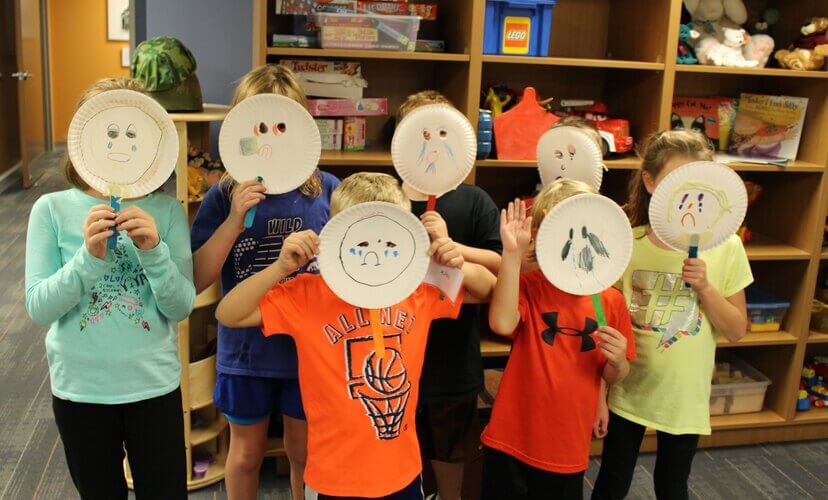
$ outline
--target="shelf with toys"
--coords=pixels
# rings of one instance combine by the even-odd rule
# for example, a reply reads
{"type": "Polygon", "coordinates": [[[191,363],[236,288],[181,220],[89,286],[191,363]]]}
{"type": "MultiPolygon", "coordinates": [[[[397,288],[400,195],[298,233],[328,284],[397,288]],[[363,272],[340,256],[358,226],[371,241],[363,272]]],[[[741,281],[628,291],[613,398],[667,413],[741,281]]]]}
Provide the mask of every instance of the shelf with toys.
{"type": "Polygon", "coordinates": [[[678,65],[675,70],[679,73],[702,73],[714,75],[743,75],[757,77],[774,77],[795,78],[824,79],[828,78],[828,72],[824,71],[803,71],[774,68],[741,68],[705,65],[678,65]]]}
{"type": "Polygon", "coordinates": [[[271,56],[294,57],[321,57],[343,59],[391,59],[413,61],[452,61],[456,62],[469,61],[469,54],[455,53],[420,52],[410,52],[379,50],[351,49],[333,49],[299,48],[268,47],[267,54],[271,56]]]}
{"type": "Polygon", "coordinates": [[[488,64],[510,64],[555,66],[578,67],[587,67],[617,69],[651,70],[658,71],[664,70],[665,66],[663,62],[634,61],[626,60],[582,58],[566,57],[535,57],[529,58],[521,56],[495,55],[483,55],[482,62],[488,64]]]}

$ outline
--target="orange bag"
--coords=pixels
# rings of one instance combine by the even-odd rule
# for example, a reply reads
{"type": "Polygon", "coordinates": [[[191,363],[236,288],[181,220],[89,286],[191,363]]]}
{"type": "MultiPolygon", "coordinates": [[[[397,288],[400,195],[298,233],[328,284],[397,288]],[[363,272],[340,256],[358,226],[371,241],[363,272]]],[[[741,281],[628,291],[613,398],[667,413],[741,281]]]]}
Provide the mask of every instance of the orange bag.
{"type": "Polygon", "coordinates": [[[517,105],[493,119],[495,140],[497,151],[497,158],[501,160],[536,160],[536,148],[539,138],[560,118],[545,109],[537,103],[537,96],[534,87],[525,87],[522,97],[517,105]]]}

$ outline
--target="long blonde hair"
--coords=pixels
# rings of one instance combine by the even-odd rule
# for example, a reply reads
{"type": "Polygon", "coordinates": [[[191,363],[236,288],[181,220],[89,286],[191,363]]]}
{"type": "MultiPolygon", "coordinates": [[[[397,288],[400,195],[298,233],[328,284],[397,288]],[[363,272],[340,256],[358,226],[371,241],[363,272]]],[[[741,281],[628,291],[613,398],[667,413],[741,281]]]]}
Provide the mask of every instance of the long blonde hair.
{"type": "Polygon", "coordinates": [[[640,149],[639,155],[642,162],[641,169],[637,170],[630,179],[629,186],[629,201],[623,207],[633,227],[644,225],[649,225],[649,207],[651,196],[644,183],[643,173],[647,172],[653,180],[659,175],[667,163],[677,156],[686,157],[694,161],[699,160],[713,161],[714,151],[709,139],[696,130],[676,130],[658,132],[647,137],[640,149]]]}
{"type": "MultiPolygon", "coordinates": [[[[235,90],[231,104],[234,106],[245,99],[258,94],[271,93],[288,97],[294,100],[307,109],[308,105],[307,99],[295,74],[288,68],[282,65],[267,64],[252,70],[240,79],[235,90]]],[[[305,196],[313,198],[319,196],[322,191],[322,183],[318,168],[299,188],[300,192],[305,196]]],[[[229,174],[225,173],[221,180],[220,185],[228,194],[232,194],[238,184],[229,174]]]]}
{"type": "MultiPolygon", "coordinates": [[[[114,90],[129,90],[144,93],[145,89],[143,83],[138,80],[129,78],[120,77],[116,78],[108,78],[99,80],[92,85],[83,92],[80,97],[76,109],[78,109],[82,106],[89,100],[102,93],[114,90]]],[[[81,177],[77,172],[67,153],[64,165],[64,175],[68,183],[72,186],[82,191],[86,191],[91,188],[81,177]]]]}

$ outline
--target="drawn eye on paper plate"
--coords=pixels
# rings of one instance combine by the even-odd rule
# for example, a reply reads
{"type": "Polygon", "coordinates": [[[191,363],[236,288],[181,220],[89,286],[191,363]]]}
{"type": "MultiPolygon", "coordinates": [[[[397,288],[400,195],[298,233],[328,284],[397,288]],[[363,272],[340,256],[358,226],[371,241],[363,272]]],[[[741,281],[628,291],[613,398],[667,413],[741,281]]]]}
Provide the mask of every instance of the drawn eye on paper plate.
{"type": "Polygon", "coordinates": [[[74,167],[83,180],[96,190],[105,194],[115,193],[126,198],[143,196],[150,193],[162,185],[169,177],[174,169],[178,148],[178,141],[175,127],[166,111],[152,98],[138,92],[120,89],[101,93],[85,102],[73,116],[67,139],[67,148],[74,167]]]}
{"type": "Polygon", "coordinates": [[[219,134],[219,150],[221,158],[233,178],[242,181],[261,177],[268,194],[279,194],[291,191],[302,185],[313,173],[321,155],[321,138],[317,127],[311,116],[303,106],[288,97],[274,94],[258,94],[245,99],[232,108],[225,118],[219,134]]]}
{"type": "Polygon", "coordinates": [[[457,187],[468,175],[474,163],[477,141],[473,128],[464,115],[451,106],[443,104],[433,104],[417,108],[409,113],[398,125],[394,133],[391,147],[392,161],[401,178],[420,192],[430,195],[440,195],[457,187]]]}
{"type": "Polygon", "coordinates": [[[418,218],[398,205],[382,202],[371,202],[356,205],[340,212],[327,223],[320,234],[319,271],[326,283],[337,296],[352,305],[368,309],[379,309],[393,305],[407,297],[422,283],[427,271],[430,259],[427,253],[429,242],[428,234],[418,218]]]}
{"type": "Polygon", "coordinates": [[[536,252],[539,265],[546,278],[559,289],[574,295],[592,295],[613,286],[626,270],[632,251],[632,231],[626,215],[617,204],[608,198],[595,194],[583,194],[570,197],[556,205],[544,218],[536,236],[536,252]]]}
{"type": "Polygon", "coordinates": [[[536,155],[537,153],[538,168],[542,184],[546,185],[563,178],[578,180],[593,186],[597,191],[601,186],[604,169],[600,147],[590,135],[577,127],[563,126],[551,129],[544,133],[538,141],[536,155]]]}
{"type": "Polygon", "coordinates": [[[666,176],[658,185],[653,194],[649,209],[649,215],[652,227],[657,237],[672,248],[679,251],[688,251],[693,239],[698,238],[698,250],[703,251],[714,247],[723,242],[741,226],[746,212],[747,204],[747,193],[741,178],[729,167],[712,162],[693,162],[677,169],[666,176]]]}

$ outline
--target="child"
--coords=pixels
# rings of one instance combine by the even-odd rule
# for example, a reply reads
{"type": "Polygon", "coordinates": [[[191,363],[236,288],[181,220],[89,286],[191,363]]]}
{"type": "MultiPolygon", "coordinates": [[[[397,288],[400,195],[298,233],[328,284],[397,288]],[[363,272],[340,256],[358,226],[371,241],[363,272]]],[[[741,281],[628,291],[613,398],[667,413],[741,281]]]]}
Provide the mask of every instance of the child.
{"type": "MultiPolygon", "coordinates": [[[[479,458],[480,450],[477,398],[483,387],[483,373],[480,349],[480,305],[464,305],[457,319],[434,320],[430,328],[421,383],[420,405],[417,410],[417,430],[423,459],[430,460],[436,479],[439,496],[442,500],[459,500],[465,464],[479,458]]],[[[412,202],[412,212],[421,218],[432,240],[449,237],[458,244],[466,261],[483,265],[496,274],[500,263],[499,212],[489,195],[477,186],[462,184],[455,189],[438,197],[435,211],[425,212],[427,196],[419,192],[407,183],[403,182],[403,189],[412,202]]],[[[452,105],[444,96],[435,91],[423,91],[409,96],[398,111],[398,119],[402,120],[408,113],[420,106],[437,103],[452,105]]]]}
{"type": "MultiPolygon", "coordinates": [[[[64,171],[71,189],[43,195],[31,208],[26,247],[26,308],[34,322],[51,325],[46,340],[55,417],[72,480],[81,498],[127,499],[123,460],[127,450],[137,498],[185,499],[187,477],[176,323],[188,317],[195,300],[187,220],[177,201],[160,193],[123,201],[119,213],[108,205],[108,197],[86,185],[68,159],[64,171]],[[109,252],[106,241],[117,229],[120,233],[117,248],[109,252]]],[[[79,105],[104,92],[121,89],[143,92],[140,82],[124,78],[100,80],[82,94],[79,105]]]]}
{"type": "Polygon", "coordinates": [[[634,344],[626,339],[631,336],[630,320],[621,293],[611,288],[600,293],[608,325],[592,331],[583,331],[587,320],[595,321],[595,312],[591,297],[566,294],[548,282],[540,270],[519,273],[525,255],[535,261],[533,237],[547,211],[566,198],[596,191],[591,186],[575,180],[561,179],[544,187],[535,200],[531,216],[527,217],[525,205],[517,200],[501,213],[500,233],[503,244],[503,258],[489,312],[489,323],[495,333],[513,338],[513,347],[495,399],[490,422],[481,438],[485,446],[483,498],[500,500],[553,498],[578,499],[582,497],[584,471],[588,464],[592,429],[601,382],[613,383],[623,379],[629,368],[628,359],[634,359],[634,344]],[[582,352],[582,335],[594,335],[598,346],[582,352]],[[549,340],[549,332],[565,334],[549,340]]]}
{"type": "MultiPolygon", "coordinates": [[[[433,319],[458,316],[462,295],[453,303],[432,285],[422,284],[408,298],[382,312],[385,337],[392,357],[387,366],[381,361],[374,363],[376,369],[396,376],[384,383],[367,374],[373,356],[371,330],[367,311],[352,306],[335,296],[319,275],[302,275],[285,283],[281,281],[315,256],[319,247],[319,239],[313,230],[305,230],[288,237],[278,260],[264,270],[241,283],[224,298],[218,307],[217,316],[223,323],[239,327],[260,327],[264,335],[287,333],[296,341],[299,358],[299,379],[308,417],[308,460],[305,474],[307,498],[364,497],[400,500],[422,498],[420,479],[421,466],[413,412],[417,404],[418,387],[429,325],[433,319]]],[[[331,215],[356,204],[371,201],[385,201],[410,209],[409,202],[393,177],[378,173],[359,173],[349,177],[334,191],[331,204],[331,215]]],[[[485,267],[464,262],[459,248],[447,237],[433,242],[429,251],[443,264],[463,268],[466,299],[487,300],[496,279],[485,267]]]]}
{"type": "MultiPolygon", "coordinates": [[[[217,375],[214,397],[216,407],[225,414],[230,424],[231,436],[225,480],[229,495],[235,499],[255,499],[258,491],[259,471],[266,449],[267,434],[271,413],[283,414],[285,450],[291,466],[291,486],[294,499],[303,498],[302,476],[306,457],[307,427],[297,379],[296,352],[293,340],[287,336],[264,338],[258,328],[234,329],[219,323],[218,338],[217,375]]],[[[220,278],[224,295],[249,276],[264,269],[276,260],[286,237],[300,230],[320,231],[328,219],[330,194],[339,182],[334,176],[317,170],[300,188],[282,195],[264,195],[265,189],[256,179],[238,183],[228,176],[209,190],[196,216],[192,230],[195,284],[199,293],[220,278]],[[243,223],[246,211],[258,205],[253,227],[245,229],[243,223]]],[[[288,68],[278,65],[265,65],[253,70],[242,78],[235,91],[233,105],[251,96],[264,93],[284,95],[306,106],[307,101],[295,76],[288,68]]],[[[297,269],[296,274],[315,271],[315,262],[297,269]]]]}
{"type": "Polygon", "coordinates": [[[717,332],[734,342],[745,335],[746,325],[745,287],[752,282],[750,267],[740,239],[734,235],[723,244],[690,260],[685,253],[671,250],[656,237],[649,225],[648,211],[651,194],[661,180],[681,165],[692,161],[713,159],[713,150],[706,138],[695,131],[666,131],[647,138],[642,151],[642,169],[631,180],[629,202],[625,208],[633,225],[635,237],[631,262],[623,278],[623,288],[634,325],[636,349],[640,357],[632,364],[629,378],[611,388],[609,401],[610,417],[608,434],[604,441],[601,469],[595,485],[593,499],[621,499],[629,490],[645,427],[658,430],[658,450],[654,475],[655,495],[663,499],[688,498],[687,483],[700,434],[710,434],[709,405],[717,332]],[[672,301],[674,306],[669,311],[660,307],[672,301]]]}

